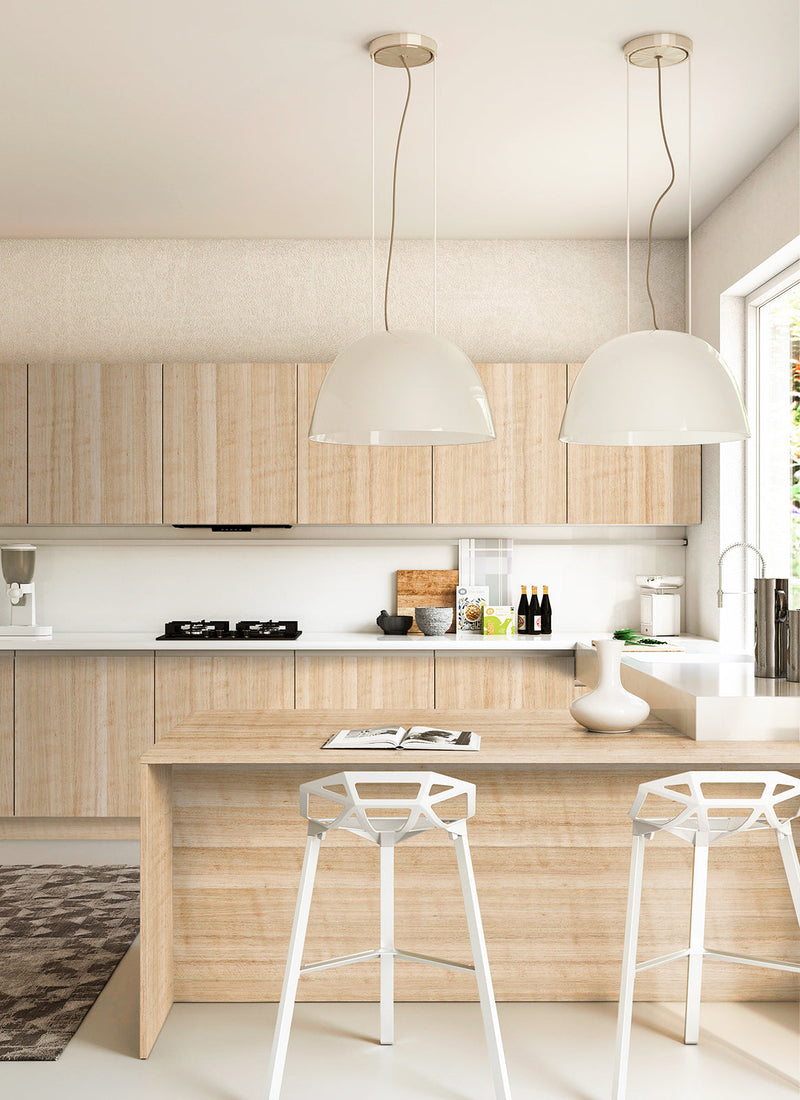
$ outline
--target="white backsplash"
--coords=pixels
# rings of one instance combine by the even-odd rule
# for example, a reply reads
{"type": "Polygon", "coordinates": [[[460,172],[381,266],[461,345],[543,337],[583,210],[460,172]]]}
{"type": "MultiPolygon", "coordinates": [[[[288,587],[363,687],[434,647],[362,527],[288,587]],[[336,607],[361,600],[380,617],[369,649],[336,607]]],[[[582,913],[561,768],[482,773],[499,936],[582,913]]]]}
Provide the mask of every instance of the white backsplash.
{"type": "MultiPolygon", "coordinates": [[[[454,569],[458,567],[457,540],[436,541],[429,536],[417,542],[398,536],[397,542],[305,543],[192,545],[169,542],[108,544],[91,541],[58,545],[39,545],[36,572],[38,619],[58,631],[127,631],[160,633],[165,621],[184,617],[237,620],[247,618],[298,619],[303,631],[377,631],[374,620],[383,607],[393,612],[396,569],[454,569]]],[[[554,630],[599,631],[639,624],[638,591],[633,577],[639,573],[684,574],[686,557],[683,547],[637,543],[604,545],[529,544],[515,541],[513,587],[515,603],[522,583],[550,586],[554,630]]],[[[0,605],[0,622],[9,620],[8,605],[0,605]]]]}

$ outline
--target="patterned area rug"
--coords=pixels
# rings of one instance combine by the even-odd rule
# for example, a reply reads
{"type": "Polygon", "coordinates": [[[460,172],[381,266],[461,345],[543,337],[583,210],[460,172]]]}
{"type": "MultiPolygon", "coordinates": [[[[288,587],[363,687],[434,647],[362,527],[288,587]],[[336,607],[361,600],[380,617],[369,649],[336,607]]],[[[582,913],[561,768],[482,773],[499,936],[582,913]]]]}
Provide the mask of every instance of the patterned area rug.
{"type": "Polygon", "coordinates": [[[0,1061],[55,1061],[60,1055],[137,935],[139,919],[139,868],[123,866],[38,866],[0,866],[0,1061]]]}

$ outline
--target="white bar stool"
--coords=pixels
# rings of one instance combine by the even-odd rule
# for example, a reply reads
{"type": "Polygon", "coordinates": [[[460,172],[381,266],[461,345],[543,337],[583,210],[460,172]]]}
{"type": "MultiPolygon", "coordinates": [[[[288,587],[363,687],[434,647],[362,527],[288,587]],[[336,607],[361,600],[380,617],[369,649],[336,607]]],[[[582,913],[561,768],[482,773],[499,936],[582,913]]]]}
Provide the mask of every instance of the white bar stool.
{"type": "Polygon", "coordinates": [[[629,815],[633,820],[633,837],[612,1095],[613,1100],[624,1100],[626,1094],[635,973],[675,960],[689,958],[685,1013],[684,1044],[698,1043],[703,960],[716,959],[800,973],[799,964],[709,950],[704,945],[708,857],[709,845],[736,834],[759,829],[771,829],[775,832],[797,917],[800,924],[800,864],[792,836],[791,821],[800,814],[780,817],[780,805],[800,794],[800,779],[778,772],[705,771],[683,773],[641,785],[629,815]],[[668,832],[694,845],[689,946],[676,952],[637,963],[636,958],[645,842],[659,832],[668,832]],[[671,818],[641,816],[648,795],[680,804],[681,810],[671,818]],[[711,796],[706,790],[721,785],[760,786],[762,791],[754,797],[711,796]],[[735,816],[712,816],[728,812],[735,816]]]}
{"type": "Polygon", "coordinates": [[[510,1100],[511,1096],[467,837],[466,820],[475,813],[475,785],[430,771],[373,771],[340,773],[300,785],[300,812],[310,822],[268,1073],[267,1100],[279,1100],[299,975],[377,958],[380,962],[380,1044],[392,1044],[394,1029],[394,959],[398,959],[475,972],[477,981],[496,1100],[510,1100]],[[473,956],[474,965],[470,966],[396,949],[394,935],[394,848],[398,843],[431,829],[445,829],[454,843],[473,956]],[[380,947],[352,955],[301,965],[319,849],[326,833],[341,828],[380,845],[380,947]],[[309,794],[333,802],[339,807],[338,816],[323,821],[309,815],[309,794]],[[466,812],[454,820],[443,820],[437,811],[439,804],[463,795],[467,798],[466,812]],[[367,796],[368,789],[386,785],[415,788],[405,797],[367,796]],[[389,818],[375,815],[377,810],[399,810],[403,816],[389,818]]]}

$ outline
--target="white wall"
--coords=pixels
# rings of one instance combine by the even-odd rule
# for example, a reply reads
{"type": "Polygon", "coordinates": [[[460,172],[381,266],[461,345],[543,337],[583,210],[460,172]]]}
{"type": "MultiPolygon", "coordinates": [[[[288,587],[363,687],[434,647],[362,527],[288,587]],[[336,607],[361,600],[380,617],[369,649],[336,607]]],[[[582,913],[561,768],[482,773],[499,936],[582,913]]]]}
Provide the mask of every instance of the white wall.
{"type": "MultiPolygon", "coordinates": [[[[744,295],[759,283],[748,284],[748,275],[763,281],[791,261],[791,244],[800,233],[800,148],[795,130],[720,205],[694,233],[692,304],[693,332],[721,350],[741,383],[744,369],[744,295]],[[769,268],[772,256],[778,268],[769,268]]],[[[745,538],[744,489],[744,443],[703,447],[703,523],[689,530],[687,602],[689,613],[686,626],[692,632],[734,643],[741,639],[744,605],[741,598],[730,597],[721,623],[716,601],[717,560],[723,547],[745,538]]],[[[750,558],[744,568],[726,564],[726,587],[740,588],[745,577],[753,577],[753,564],[750,558]]]]}
{"type": "MultiPolygon", "coordinates": [[[[374,621],[382,608],[395,608],[395,573],[398,568],[457,569],[457,542],[390,538],[387,542],[301,545],[267,544],[177,545],[173,542],[116,545],[80,544],[39,547],[36,570],[38,619],[60,631],[142,631],[160,634],[164,622],[177,618],[246,619],[259,618],[298,619],[304,631],[378,631],[374,621]]],[[[557,546],[520,544],[514,548],[514,592],[523,584],[549,585],[554,612],[554,629],[571,631],[604,630],[627,625],[638,626],[638,595],[633,579],[636,573],[683,573],[684,548],[653,545],[557,546]]],[[[10,615],[3,600],[0,621],[6,622],[10,615]]]]}
{"type": "MultiPolygon", "coordinates": [[[[371,253],[367,241],[221,240],[3,240],[0,249],[0,361],[325,361],[369,330],[371,253]]],[[[439,247],[439,329],[478,361],[582,361],[596,346],[625,330],[625,248],[619,241],[442,241],[439,247]]],[[[390,323],[399,328],[431,327],[431,249],[425,242],[400,242],[393,269],[390,323]]],[[[653,278],[665,326],[681,327],[684,312],[683,243],[657,242],[653,278]]],[[[644,326],[648,317],[641,279],[636,280],[633,328],[644,326]]],[[[633,255],[639,272],[645,252],[638,242],[633,255]]]]}
{"type": "MultiPolygon", "coordinates": [[[[181,240],[0,240],[0,361],[324,361],[365,332],[369,323],[370,252],[368,243],[353,241],[181,240]]],[[[182,616],[299,618],[304,630],[371,629],[381,607],[393,608],[394,571],[399,567],[457,567],[457,550],[453,538],[401,544],[407,533],[382,530],[389,544],[251,546],[233,541],[210,546],[166,545],[102,546],[88,537],[76,545],[42,547],[37,572],[41,620],[63,630],[156,630],[165,620],[182,616]]],[[[599,344],[625,330],[625,243],[612,241],[444,241],[439,248],[439,326],[477,361],[581,361],[599,344]]],[[[638,623],[634,573],[684,573],[684,550],[634,546],[519,549],[520,583],[550,583],[558,629],[599,629],[638,623]]],[[[401,242],[395,267],[397,298],[391,316],[407,327],[430,325],[430,246],[419,242],[401,242]]],[[[682,242],[658,242],[653,280],[664,326],[683,325],[684,249],[682,242]]],[[[640,290],[633,301],[633,327],[646,326],[648,312],[640,290]]],[[[634,244],[634,267],[640,272],[645,249],[634,244]]],[[[630,538],[661,534],[632,529],[630,538]]]]}

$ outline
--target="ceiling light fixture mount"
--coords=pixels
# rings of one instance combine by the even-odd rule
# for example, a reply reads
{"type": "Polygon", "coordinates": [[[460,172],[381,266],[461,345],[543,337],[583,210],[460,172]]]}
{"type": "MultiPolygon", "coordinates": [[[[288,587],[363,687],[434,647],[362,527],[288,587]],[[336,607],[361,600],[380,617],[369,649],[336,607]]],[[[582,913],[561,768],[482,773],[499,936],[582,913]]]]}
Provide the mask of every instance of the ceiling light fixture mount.
{"type": "MultiPolygon", "coordinates": [[[[662,32],[638,36],[622,46],[627,66],[657,70],[659,126],[671,177],[651,208],[648,230],[645,286],[652,314],[652,329],[631,333],[631,316],[630,77],[627,83],[627,134],[628,190],[627,215],[627,283],[628,317],[627,333],[609,340],[587,358],[570,394],[558,437],[562,442],[595,445],[672,446],[740,441],[751,435],[738,384],[716,348],[692,334],[692,251],[691,170],[690,166],[687,238],[687,310],[688,332],[660,329],[650,281],[654,220],[660,205],[675,183],[676,170],[665,127],[662,92],[662,70],[687,62],[690,101],[692,40],[682,35],[662,32]]],[[[688,144],[688,162],[691,167],[691,137],[688,144]]]]}
{"type": "Polygon", "coordinates": [[[437,44],[435,40],[425,35],[407,32],[381,35],[369,43],[369,52],[374,62],[387,67],[400,68],[406,67],[411,68],[423,66],[435,60],[437,51],[437,44]]]}
{"type": "MultiPolygon", "coordinates": [[[[334,361],[321,386],[309,430],[309,439],[316,442],[357,445],[423,446],[488,442],[496,437],[485,389],[475,366],[460,348],[436,332],[436,177],[434,156],[433,302],[434,306],[434,332],[403,331],[389,327],[389,296],[396,223],[398,165],[404,126],[411,99],[413,69],[435,62],[438,44],[429,36],[403,32],[380,36],[368,44],[373,64],[404,70],[408,87],[396,138],[392,177],[391,226],[389,234],[383,300],[383,331],[375,331],[373,301],[373,332],[343,350],[334,361]]],[[[374,139],[374,87],[373,83],[373,218],[372,259],[375,264],[374,212],[375,190],[374,139]]]]}

